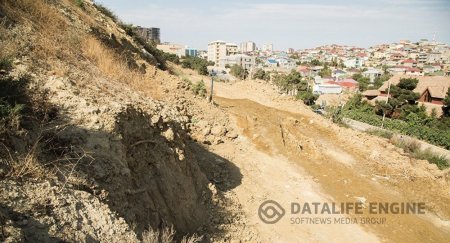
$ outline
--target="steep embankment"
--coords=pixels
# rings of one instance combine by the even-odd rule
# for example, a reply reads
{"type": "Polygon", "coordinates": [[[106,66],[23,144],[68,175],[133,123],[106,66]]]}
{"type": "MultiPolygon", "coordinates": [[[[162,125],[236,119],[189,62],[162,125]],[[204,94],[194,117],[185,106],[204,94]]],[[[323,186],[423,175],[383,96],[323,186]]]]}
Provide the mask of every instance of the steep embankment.
{"type": "Polygon", "coordinates": [[[1,87],[10,90],[0,98],[7,100],[7,109],[19,103],[22,108],[2,113],[0,164],[0,240],[5,241],[37,241],[41,242],[72,241],[132,242],[140,239],[143,231],[173,226],[180,235],[198,232],[206,234],[216,230],[216,225],[233,223],[235,219],[224,222],[210,223],[219,213],[224,220],[227,214],[226,201],[210,182],[206,165],[212,161],[221,161],[222,166],[229,166],[225,159],[213,154],[192,140],[188,133],[192,123],[187,107],[156,100],[164,95],[165,82],[177,83],[179,79],[162,70],[168,67],[150,46],[143,46],[135,36],[131,36],[120,27],[117,21],[105,15],[89,1],[61,1],[7,0],[0,3],[0,45],[2,64],[7,62],[13,64],[1,69],[1,87]],[[21,99],[15,99],[17,89],[13,89],[19,82],[21,99]]]}

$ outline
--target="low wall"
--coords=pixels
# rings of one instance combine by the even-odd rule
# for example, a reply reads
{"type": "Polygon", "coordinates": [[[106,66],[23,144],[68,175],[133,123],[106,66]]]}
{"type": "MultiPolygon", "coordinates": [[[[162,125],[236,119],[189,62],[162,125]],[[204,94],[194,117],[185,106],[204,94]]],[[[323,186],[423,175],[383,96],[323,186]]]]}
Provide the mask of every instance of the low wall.
{"type": "Polygon", "coordinates": [[[436,154],[445,156],[448,159],[450,159],[450,151],[445,149],[428,143],[406,135],[399,134],[389,130],[378,127],[365,123],[351,119],[347,118],[343,118],[343,122],[347,125],[353,129],[358,130],[364,132],[370,130],[379,130],[388,131],[393,133],[395,137],[401,137],[402,139],[409,140],[413,140],[419,142],[421,146],[420,149],[423,150],[429,150],[436,154]]]}

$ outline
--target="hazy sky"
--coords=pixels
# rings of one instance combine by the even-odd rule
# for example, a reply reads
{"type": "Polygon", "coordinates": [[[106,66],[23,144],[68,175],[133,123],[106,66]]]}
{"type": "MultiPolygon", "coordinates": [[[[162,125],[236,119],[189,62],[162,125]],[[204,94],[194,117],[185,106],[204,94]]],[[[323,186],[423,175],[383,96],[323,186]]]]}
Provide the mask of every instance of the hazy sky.
{"type": "Polygon", "coordinates": [[[218,39],[230,42],[239,43],[243,41],[252,40],[260,47],[265,43],[273,43],[276,50],[284,50],[290,47],[297,49],[314,47],[325,44],[342,44],[366,47],[376,44],[396,42],[402,39],[407,39],[414,41],[424,38],[431,39],[435,36],[438,41],[450,43],[450,0],[393,0],[325,1],[319,0],[313,1],[291,0],[188,0],[95,0],[111,9],[125,22],[148,27],[161,27],[161,40],[181,44],[201,49],[207,49],[207,43],[218,39]]]}

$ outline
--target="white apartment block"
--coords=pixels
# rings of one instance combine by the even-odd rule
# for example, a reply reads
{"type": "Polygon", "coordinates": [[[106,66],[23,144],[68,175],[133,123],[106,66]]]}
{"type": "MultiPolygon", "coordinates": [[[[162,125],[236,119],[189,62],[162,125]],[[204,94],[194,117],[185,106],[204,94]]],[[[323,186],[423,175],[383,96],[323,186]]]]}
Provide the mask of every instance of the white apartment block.
{"type": "Polygon", "coordinates": [[[226,46],[227,53],[226,54],[227,56],[234,55],[238,53],[238,46],[235,44],[231,43],[227,43],[226,46]]]}
{"type": "Polygon", "coordinates": [[[225,68],[226,65],[232,66],[236,64],[237,65],[239,65],[245,69],[249,71],[254,68],[256,63],[256,59],[254,56],[250,56],[243,54],[237,54],[235,55],[226,56],[220,60],[220,67],[225,68]]]}
{"type": "Polygon", "coordinates": [[[214,41],[209,43],[208,46],[208,56],[207,60],[210,61],[214,62],[217,67],[219,66],[219,62],[221,58],[225,57],[227,55],[227,51],[226,42],[218,40],[219,41],[214,41]]]}
{"type": "Polygon", "coordinates": [[[238,47],[236,44],[228,43],[218,40],[219,41],[214,41],[209,43],[208,46],[208,56],[207,60],[210,61],[214,62],[216,67],[223,66],[220,62],[221,62],[221,60],[228,56],[232,55],[236,55],[238,52],[238,47]]]}
{"type": "Polygon", "coordinates": [[[274,48],[273,47],[273,43],[268,43],[270,44],[264,44],[262,48],[262,51],[269,52],[273,52],[274,48]]]}
{"type": "Polygon", "coordinates": [[[255,42],[249,41],[245,42],[242,42],[239,47],[239,51],[242,53],[247,53],[252,52],[256,50],[256,46],[255,42]]]}

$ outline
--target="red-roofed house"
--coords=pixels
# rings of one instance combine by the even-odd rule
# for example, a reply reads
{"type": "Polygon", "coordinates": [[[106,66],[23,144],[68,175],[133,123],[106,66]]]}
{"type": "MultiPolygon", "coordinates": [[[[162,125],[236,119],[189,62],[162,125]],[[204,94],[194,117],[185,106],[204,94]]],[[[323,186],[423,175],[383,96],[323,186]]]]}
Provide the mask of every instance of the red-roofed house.
{"type": "Polygon", "coordinates": [[[404,59],[404,55],[403,55],[400,53],[395,53],[391,55],[391,59],[395,61],[398,61],[402,59],[403,57],[404,59]]]}
{"type": "Polygon", "coordinates": [[[330,81],[325,83],[328,84],[332,84],[339,85],[344,90],[350,91],[354,91],[358,90],[359,85],[358,82],[350,78],[351,79],[345,79],[337,81],[330,81]]]}
{"type": "Polygon", "coordinates": [[[401,64],[404,66],[409,67],[417,67],[417,64],[418,62],[412,59],[407,59],[402,61],[401,60],[401,64]]]}
{"type": "Polygon", "coordinates": [[[312,73],[310,68],[307,66],[298,66],[297,69],[297,71],[304,77],[310,76],[311,75],[315,73],[312,73]]]}
{"type": "Polygon", "coordinates": [[[408,67],[407,69],[406,67],[405,73],[406,75],[415,76],[424,76],[424,72],[421,69],[408,67]]]}

